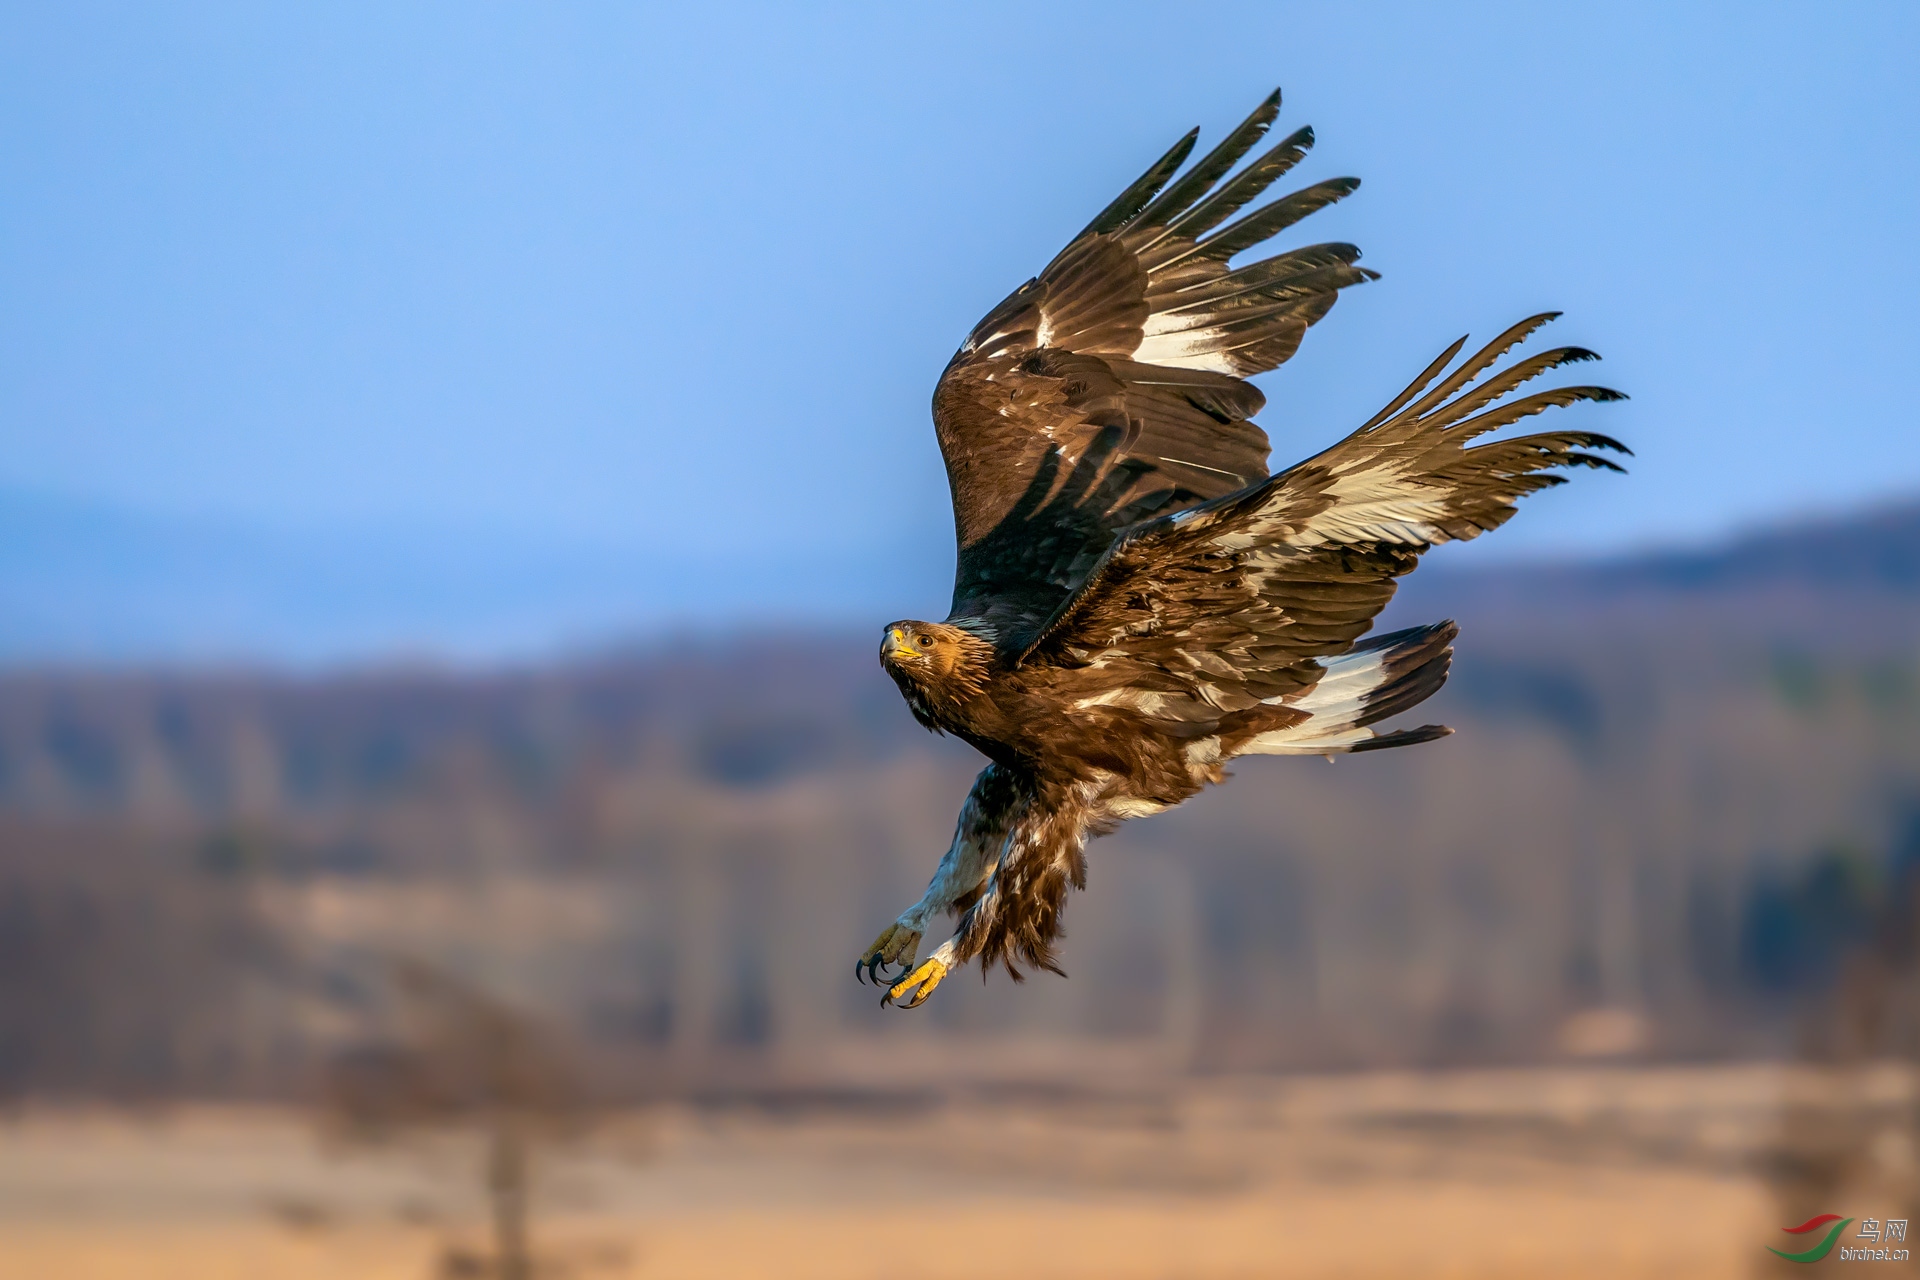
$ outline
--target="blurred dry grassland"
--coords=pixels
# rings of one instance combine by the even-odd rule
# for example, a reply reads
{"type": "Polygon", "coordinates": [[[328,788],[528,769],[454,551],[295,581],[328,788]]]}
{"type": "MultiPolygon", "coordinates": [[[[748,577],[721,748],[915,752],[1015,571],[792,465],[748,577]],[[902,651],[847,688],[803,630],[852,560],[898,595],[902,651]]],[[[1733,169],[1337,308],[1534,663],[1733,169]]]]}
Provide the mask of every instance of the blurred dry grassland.
{"type": "Polygon", "coordinates": [[[1429,709],[1461,733],[1434,746],[1337,762],[1248,760],[1229,785],[1093,846],[1091,890],[1069,906],[1066,980],[952,982],[915,1015],[886,1011],[849,974],[858,949],[924,885],[978,760],[914,727],[871,659],[872,638],[760,633],[516,671],[335,673],[13,671],[0,675],[0,1097],[15,1107],[0,1144],[0,1275],[499,1275],[496,1233],[533,1206],[529,1274],[754,1275],[1685,1275],[1749,1274],[1783,1224],[1823,1211],[1888,1216],[1911,1198],[1920,826],[1920,510],[1757,539],[1720,553],[1596,568],[1414,577],[1386,625],[1459,616],[1464,634],[1454,679],[1429,709]]]}
{"type": "MultiPolygon", "coordinates": [[[[1804,1067],[1526,1070],[1221,1079],[1093,1090],[976,1089],[920,1105],[713,1109],[675,1105],[621,1113],[544,1159],[534,1250],[540,1274],[591,1277],[1080,1277],[1729,1277],[1765,1274],[1763,1245],[1785,1239],[1756,1141],[1773,1134],[1782,1098],[1831,1091],[1833,1079],[1804,1067]]],[[[483,1210],[462,1175],[480,1156],[473,1141],[453,1134],[368,1148],[317,1140],[302,1117],[279,1109],[185,1108],[147,1115],[34,1110],[13,1117],[0,1147],[0,1274],[95,1278],[404,1277],[461,1274],[457,1259],[484,1257],[483,1210]]],[[[1911,1109],[1912,1073],[1883,1064],[1847,1081],[1847,1101],[1911,1109]]],[[[1901,1188],[1881,1177],[1846,1191],[1846,1212],[1901,1217],[1901,1188]]]]}

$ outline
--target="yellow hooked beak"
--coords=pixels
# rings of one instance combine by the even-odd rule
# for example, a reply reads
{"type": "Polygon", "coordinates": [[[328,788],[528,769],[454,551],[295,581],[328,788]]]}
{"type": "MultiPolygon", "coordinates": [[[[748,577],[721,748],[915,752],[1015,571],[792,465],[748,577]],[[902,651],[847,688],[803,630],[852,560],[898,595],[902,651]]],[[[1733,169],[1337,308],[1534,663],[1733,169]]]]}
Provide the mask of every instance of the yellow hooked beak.
{"type": "Polygon", "coordinates": [[[890,629],[888,650],[889,656],[897,658],[906,658],[919,656],[918,651],[911,647],[903,630],[897,627],[890,629]]]}

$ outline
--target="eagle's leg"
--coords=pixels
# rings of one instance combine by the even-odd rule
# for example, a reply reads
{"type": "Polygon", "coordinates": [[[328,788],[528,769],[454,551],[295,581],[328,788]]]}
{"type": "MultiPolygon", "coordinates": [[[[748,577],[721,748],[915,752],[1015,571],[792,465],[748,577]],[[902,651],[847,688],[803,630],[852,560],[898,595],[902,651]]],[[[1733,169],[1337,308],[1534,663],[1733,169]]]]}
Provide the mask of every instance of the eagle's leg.
{"type": "Polygon", "coordinates": [[[1060,973],[1052,944],[1061,934],[1060,920],[1068,887],[1084,887],[1087,827],[1084,811],[1071,807],[1031,809],[1023,806],[1014,815],[998,856],[984,869],[954,935],[924,962],[891,985],[882,1003],[911,1009],[924,1003],[949,972],[979,955],[986,964],[1002,961],[1016,980],[1021,978],[1016,959],[1060,973]]]}
{"type": "Polygon", "coordinates": [[[1054,943],[1063,935],[1062,918],[1069,889],[1085,888],[1085,849],[1091,826],[1087,804],[1091,792],[1080,789],[1040,798],[1010,829],[1001,855],[974,901],[967,907],[951,945],[961,963],[978,956],[987,967],[1000,961],[1016,981],[1022,978],[1019,961],[1060,974],[1054,943]]]}
{"type": "Polygon", "coordinates": [[[979,891],[997,859],[1020,792],[1007,770],[997,765],[988,765],[977,778],[959,816],[952,844],[941,860],[923,896],[888,926],[855,964],[856,978],[885,985],[883,968],[895,964],[914,972],[918,948],[929,921],[979,891]]]}

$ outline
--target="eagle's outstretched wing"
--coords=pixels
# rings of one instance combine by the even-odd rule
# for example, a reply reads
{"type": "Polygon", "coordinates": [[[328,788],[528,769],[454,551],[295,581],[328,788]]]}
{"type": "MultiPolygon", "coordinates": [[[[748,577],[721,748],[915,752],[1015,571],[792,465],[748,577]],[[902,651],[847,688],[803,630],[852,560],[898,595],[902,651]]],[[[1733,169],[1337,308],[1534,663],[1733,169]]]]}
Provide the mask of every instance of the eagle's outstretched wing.
{"type": "MultiPolygon", "coordinates": [[[[1597,358],[1579,347],[1557,348],[1514,363],[1477,388],[1472,383],[1555,312],[1517,324],[1433,386],[1466,341],[1457,342],[1373,419],[1334,447],[1255,486],[1140,525],[1115,541],[1079,590],[1044,625],[1022,660],[1061,667],[1085,702],[1196,725],[1241,724],[1247,734],[1296,729],[1323,702],[1346,718],[1297,735],[1302,750],[1351,750],[1390,743],[1364,728],[1386,705],[1346,706],[1349,700],[1309,695],[1370,625],[1421,552],[1439,542],[1472,538],[1511,517],[1517,497],[1564,481],[1553,469],[1579,465],[1619,469],[1588,449],[1627,450],[1609,437],[1576,430],[1545,433],[1469,445],[1475,438],[1550,407],[1624,398],[1606,387],[1572,385],[1501,402],[1522,383],[1557,366],[1597,358]]],[[[1442,658],[1452,628],[1384,637],[1363,647],[1372,665],[1442,658]]],[[[1385,693],[1391,668],[1364,681],[1385,693]]],[[[1294,749],[1277,738],[1267,749],[1294,749]]]]}
{"type": "Polygon", "coordinates": [[[1310,129],[1300,129],[1228,179],[1279,113],[1279,91],[1172,185],[1198,134],[1189,134],[1095,218],[1050,264],[982,319],[947,367],[934,393],[934,421],[952,486],[959,551],[952,617],[984,621],[1004,653],[1022,652],[1124,527],[1242,489],[1266,476],[1267,436],[1250,421],[1265,399],[1244,377],[1274,368],[1292,355],[1307,328],[1331,309],[1340,288],[1371,278],[1353,245],[1323,243],[1233,269],[1230,259],[1357,188],[1358,180],[1341,177],[1297,191],[1221,227],[1300,160],[1314,140],[1310,129]]]}

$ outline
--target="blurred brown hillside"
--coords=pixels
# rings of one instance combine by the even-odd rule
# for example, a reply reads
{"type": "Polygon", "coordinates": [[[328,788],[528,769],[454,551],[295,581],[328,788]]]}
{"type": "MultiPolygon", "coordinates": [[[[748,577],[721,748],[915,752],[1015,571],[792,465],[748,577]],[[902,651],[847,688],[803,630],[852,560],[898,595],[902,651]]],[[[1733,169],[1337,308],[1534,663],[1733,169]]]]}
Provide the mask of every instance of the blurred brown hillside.
{"type": "Polygon", "coordinates": [[[0,676],[0,1089],[16,1094],[275,1095],[306,1089],[319,1066],[387,1025],[393,962],[422,959],[554,1024],[610,1091],[915,1089],[942,1075],[1012,1074],[1097,1048],[1116,1071],[1535,1061],[1582,1053],[1693,1059],[1781,1050],[1797,996],[1825,980],[1858,913],[1920,863],[1920,506],[1755,536],[1717,551],[1578,566],[1459,571],[1449,555],[1410,580],[1388,623],[1459,617],[1464,628],[1453,682],[1415,717],[1454,724],[1457,736],[1427,747],[1346,760],[1244,760],[1231,785],[1095,845],[1090,890],[1069,907],[1068,980],[953,982],[916,1014],[887,1011],[849,975],[858,950],[917,893],[945,843],[977,758],[916,728],[874,662],[872,634],[745,634],[494,674],[369,670],[307,679],[241,672],[12,671],[0,676]]]}

